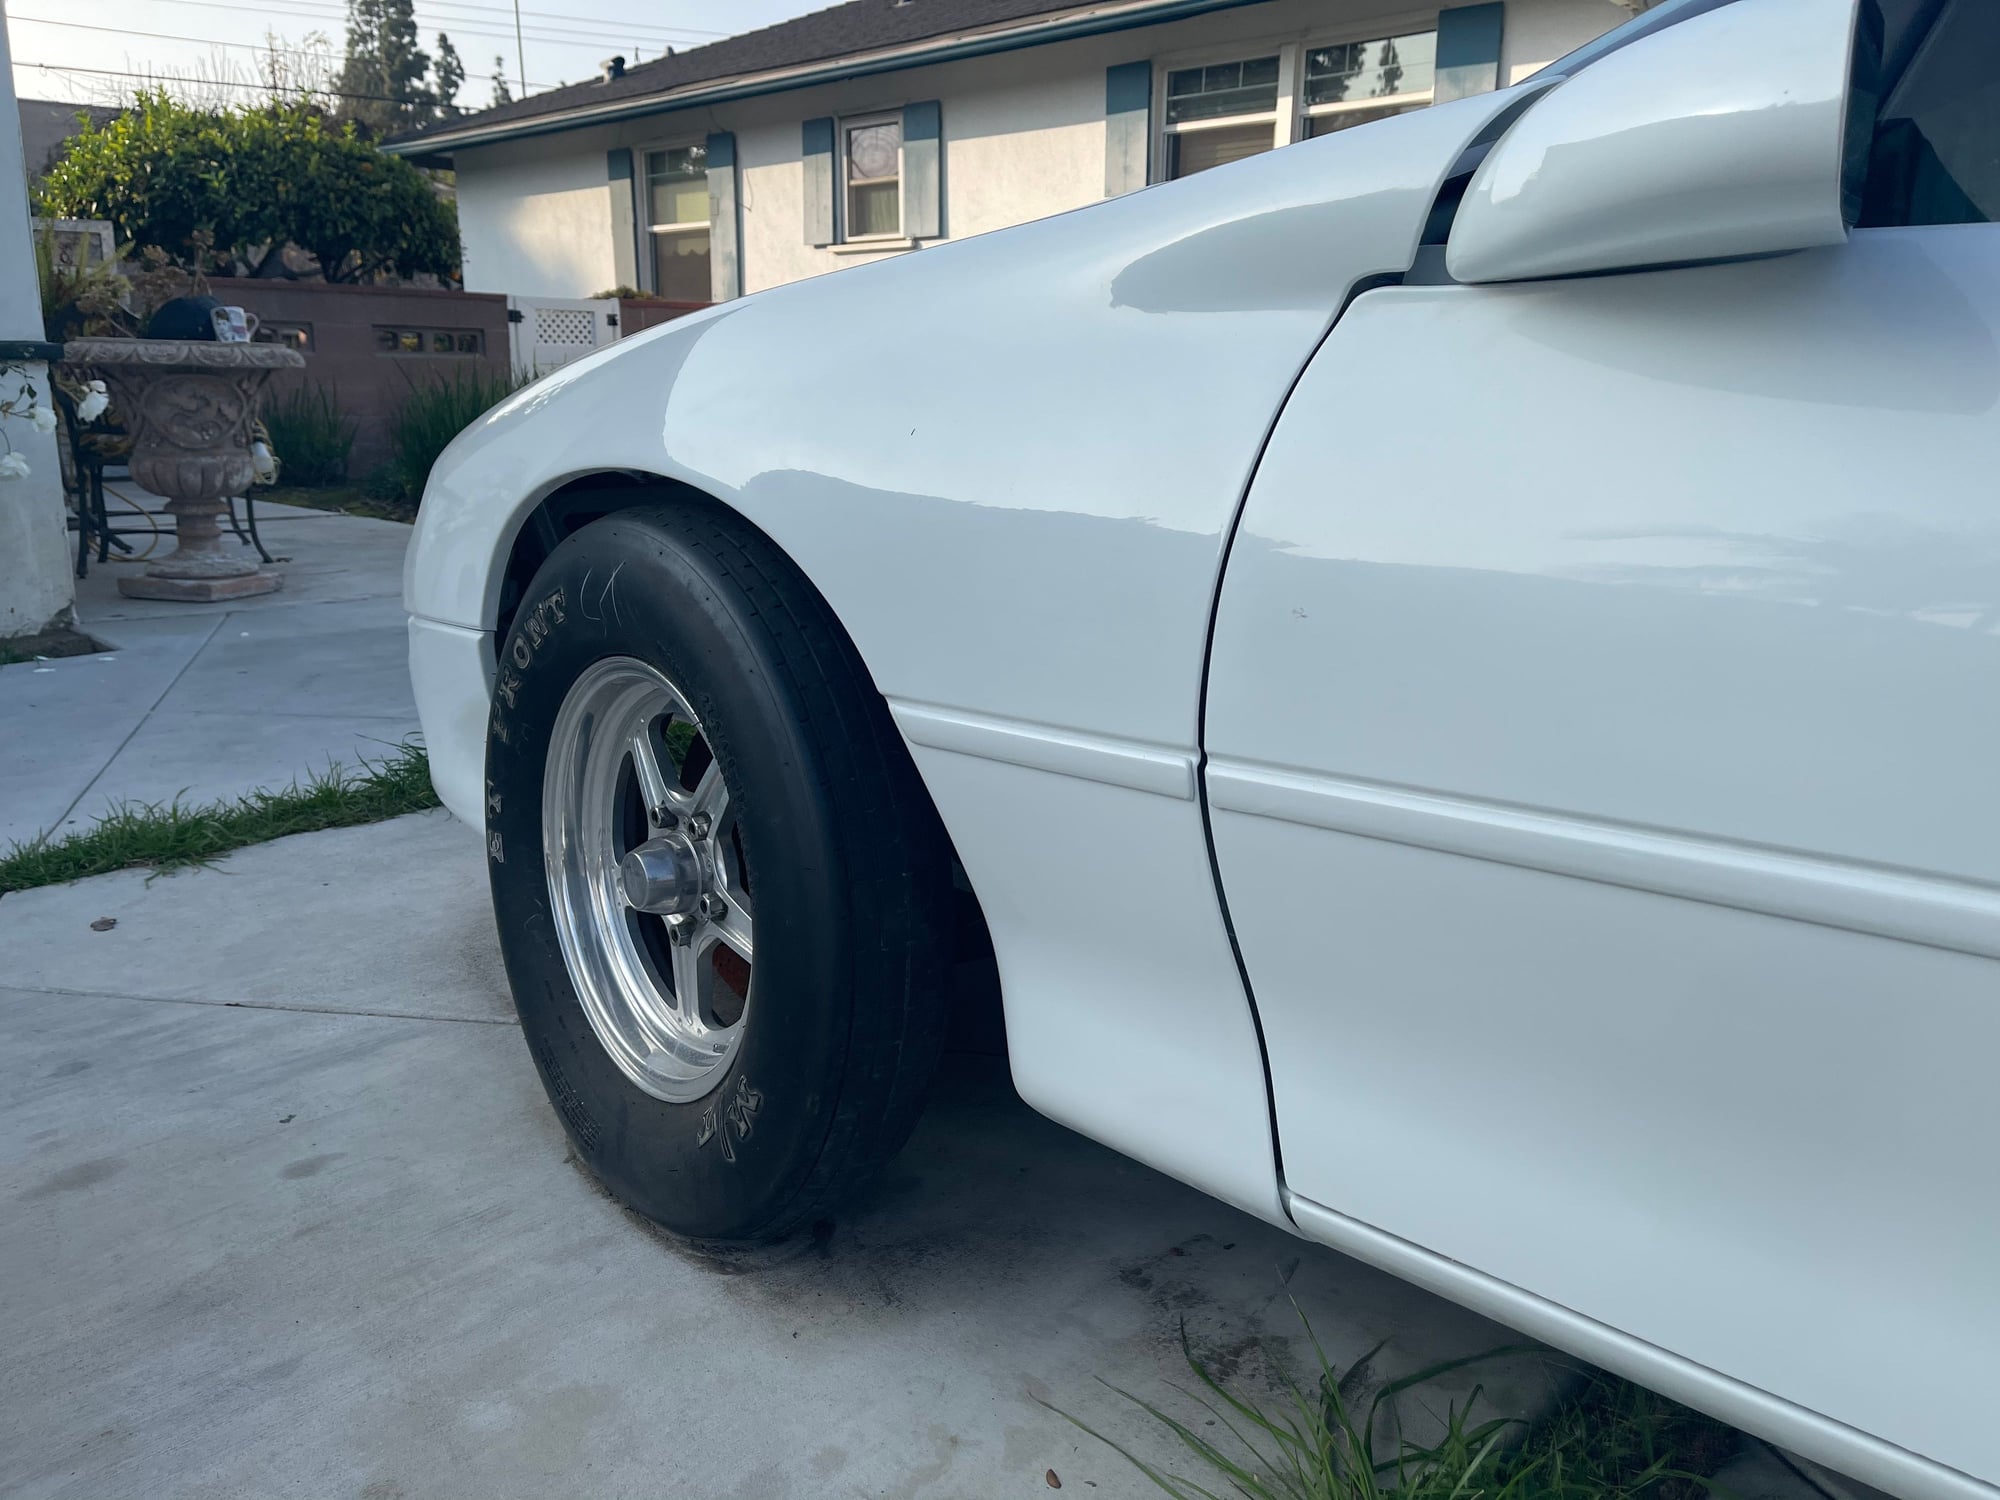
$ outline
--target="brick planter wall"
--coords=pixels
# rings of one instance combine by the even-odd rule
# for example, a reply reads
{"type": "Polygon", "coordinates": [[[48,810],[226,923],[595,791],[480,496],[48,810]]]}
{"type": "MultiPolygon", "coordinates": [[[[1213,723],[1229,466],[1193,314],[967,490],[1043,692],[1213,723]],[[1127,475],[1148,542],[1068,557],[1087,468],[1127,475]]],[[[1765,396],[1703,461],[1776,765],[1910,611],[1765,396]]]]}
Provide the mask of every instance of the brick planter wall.
{"type": "Polygon", "coordinates": [[[307,355],[304,371],[279,373],[267,387],[267,402],[302,383],[329,387],[357,428],[349,476],[358,483],[390,456],[388,424],[414,384],[453,377],[454,372],[468,367],[489,373],[505,373],[509,364],[507,305],[503,295],[436,290],[211,277],[211,292],[222,304],[240,306],[260,319],[259,341],[284,341],[307,355]]]}

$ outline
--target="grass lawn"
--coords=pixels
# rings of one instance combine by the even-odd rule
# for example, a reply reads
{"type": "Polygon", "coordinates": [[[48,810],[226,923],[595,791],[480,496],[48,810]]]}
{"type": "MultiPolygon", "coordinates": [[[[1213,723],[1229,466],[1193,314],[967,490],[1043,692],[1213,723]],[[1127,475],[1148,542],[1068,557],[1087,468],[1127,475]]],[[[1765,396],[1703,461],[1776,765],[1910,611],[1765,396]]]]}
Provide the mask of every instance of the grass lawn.
{"type": "Polygon", "coordinates": [[[235,849],[291,834],[368,823],[438,806],[423,749],[407,744],[382,761],[365,761],[356,772],[337,765],[278,791],[256,791],[237,799],[201,805],[122,803],[89,828],[57,839],[19,842],[0,855],[0,895],[134,867],[163,871],[206,863],[235,849]]]}

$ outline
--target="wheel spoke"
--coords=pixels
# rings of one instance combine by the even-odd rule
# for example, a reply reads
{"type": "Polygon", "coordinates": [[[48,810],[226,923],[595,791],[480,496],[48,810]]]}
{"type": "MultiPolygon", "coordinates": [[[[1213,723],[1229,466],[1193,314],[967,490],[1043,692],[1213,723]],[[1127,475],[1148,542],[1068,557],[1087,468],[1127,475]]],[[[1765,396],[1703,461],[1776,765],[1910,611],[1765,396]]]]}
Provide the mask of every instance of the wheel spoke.
{"type": "Polygon", "coordinates": [[[696,939],[689,940],[672,947],[672,972],[675,1008],[684,1022],[701,1026],[700,991],[701,950],[696,939]]]}
{"type": "Polygon", "coordinates": [[[677,788],[675,793],[677,804],[690,814],[706,814],[713,823],[718,823],[727,803],[727,793],[718,764],[711,758],[692,792],[682,792],[677,788]]]}
{"type": "Polygon", "coordinates": [[[660,752],[651,721],[641,722],[632,736],[629,749],[649,817],[678,799],[661,767],[660,752]]]}
{"type": "Polygon", "coordinates": [[[721,917],[710,919],[708,926],[718,940],[722,941],[747,962],[752,961],[752,914],[736,894],[725,890],[720,892],[727,908],[721,917]]]}

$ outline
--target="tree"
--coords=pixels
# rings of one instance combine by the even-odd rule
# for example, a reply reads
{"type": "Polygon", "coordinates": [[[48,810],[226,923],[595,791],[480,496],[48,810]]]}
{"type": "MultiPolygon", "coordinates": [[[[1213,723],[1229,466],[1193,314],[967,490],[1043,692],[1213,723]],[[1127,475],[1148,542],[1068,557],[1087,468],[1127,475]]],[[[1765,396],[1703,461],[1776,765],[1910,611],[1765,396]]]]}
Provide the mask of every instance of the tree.
{"type": "Polygon", "coordinates": [[[404,160],[382,152],[351,128],[327,137],[312,161],[312,175],[288,222],[289,239],[313,253],[328,281],[361,281],[383,273],[453,275],[458,267],[459,245],[455,207],[440,196],[432,181],[404,160]]]}
{"type": "Polygon", "coordinates": [[[436,115],[435,101],[423,82],[431,60],[420,48],[411,0],[348,0],[345,63],[339,77],[340,118],[376,135],[397,134],[429,122],[436,115]]]}
{"type": "Polygon", "coordinates": [[[497,107],[514,103],[512,91],[507,81],[504,59],[497,54],[494,59],[494,70],[491,76],[492,95],[489,107],[497,107]]]}
{"type": "Polygon", "coordinates": [[[381,275],[454,275],[459,255],[456,212],[421,171],[365,140],[352,123],[338,126],[302,102],[277,102],[237,110],[201,111],[179,104],[162,90],[140,97],[126,114],[77,135],[40,185],[39,211],[52,217],[109,219],[119,240],[142,250],[156,246],[177,260],[217,272],[244,266],[253,274],[288,242],[313,253],[328,281],[357,281],[381,275]]]}
{"type": "MultiPolygon", "coordinates": [[[[327,35],[317,30],[308,32],[298,45],[290,45],[268,28],[265,34],[263,56],[256,61],[261,82],[272,97],[311,104],[314,108],[326,111],[334,109],[339,65],[327,35]]],[[[243,102],[240,93],[231,103],[243,102]]]]}
{"type": "Polygon", "coordinates": [[[117,240],[141,248],[155,245],[177,260],[217,269],[195,237],[204,231],[219,248],[268,241],[276,229],[270,203],[238,190],[235,180],[237,162],[220,114],[178,102],[164,87],[139,94],[130,109],[100,126],[86,124],[39,186],[40,210],[46,216],[110,220],[117,240]]]}
{"type": "Polygon", "coordinates": [[[456,102],[456,96],[464,81],[465,73],[462,62],[446,33],[440,32],[437,36],[437,49],[431,61],[432,77],[431,93],[439,112],[446,118],[455,118],[462,112],[456,102]]]}

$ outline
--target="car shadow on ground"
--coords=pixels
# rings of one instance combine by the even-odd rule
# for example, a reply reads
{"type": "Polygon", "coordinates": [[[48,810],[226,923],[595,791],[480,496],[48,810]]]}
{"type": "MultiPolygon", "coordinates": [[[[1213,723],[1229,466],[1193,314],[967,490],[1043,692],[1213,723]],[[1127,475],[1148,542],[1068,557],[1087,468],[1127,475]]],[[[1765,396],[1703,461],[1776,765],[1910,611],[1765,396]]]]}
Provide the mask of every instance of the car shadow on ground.
{"type": "MultiPolygon", "coordinates": [[[[1368,1359],[1353,1386],[1363,1403],[1382,1382],[1441,1361],[1522,1347],[1528,1340],[1413,1286],[1221,1203],[1037,1114],[1014,1092],[1004,1058],[984,1051],[949,1052],[913,1137],[875,1183],[835,1216],[772,1246],[750,1247],[686,1241],[621,1208],[634,1232],[650,1236],[665,1254],[705,1273],[756,1316],[832,1331],[946,1320],[1007,1330],[1056,1354],[1050,1381],[1023,1371],[1026,1394],[1076,1415],[1077,1376],[1095,1377],[1087,1417],[1095,1424],[1115,1414],[1124,1436],[1148,1431],[1103,1385],[1171,1404],[1201,1421],[1182,1394],[1196,1386],[1188,1357],[1230,1388],[1264,1404],[1283,1401],[1289,1380],[1314,1388],[1320,1368],[1314,1340],[1341,1373],[1368,1359]],[[1073,1400],[1052,1399],[1059,1384],[1073,1400]]],[[[1542,1411],[1572,1379],[1574,1369],[1558,1358],[1496,1354],[1406,1400],[1400,1417],[1413,1441],[1431,1437],[1446,1410],[1464,1407],[1477,1386],[1480,1415],[1542,1411]]]]}

